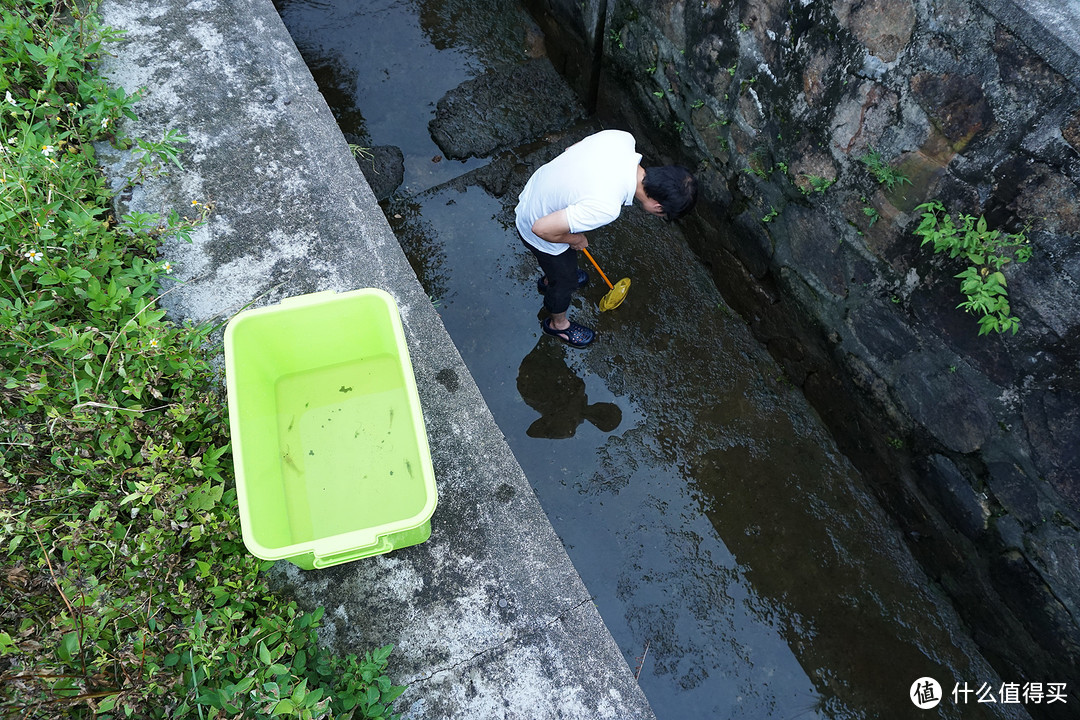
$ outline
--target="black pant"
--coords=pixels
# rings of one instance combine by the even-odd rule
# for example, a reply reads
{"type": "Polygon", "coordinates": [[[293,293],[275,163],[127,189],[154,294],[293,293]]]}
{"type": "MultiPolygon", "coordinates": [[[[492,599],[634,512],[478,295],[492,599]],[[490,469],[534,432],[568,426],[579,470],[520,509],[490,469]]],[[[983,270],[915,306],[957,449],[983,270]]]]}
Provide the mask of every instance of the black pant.
{"type": "Polygon", "coordinates": [[[552,255],[539,250],[522,239],[523,244],[531,251],[536,258],[547,280],[547,289],[545,294],[544,305],[548,312],[555,314],[566,312],[569,307],[572,295],[578,286],[577,277],[578,260],[576,252],[572,247],[557,255],[552,255]]]}

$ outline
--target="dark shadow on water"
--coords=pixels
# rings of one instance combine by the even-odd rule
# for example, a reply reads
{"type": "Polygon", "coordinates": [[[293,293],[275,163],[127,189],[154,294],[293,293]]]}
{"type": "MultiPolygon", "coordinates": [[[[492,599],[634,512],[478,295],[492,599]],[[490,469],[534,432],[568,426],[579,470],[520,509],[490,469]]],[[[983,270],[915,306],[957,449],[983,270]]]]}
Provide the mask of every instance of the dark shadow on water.
{"type": "Polygon", "coordinates": [[[602,432],[613,432],[622,421],[622,412],[618,405],[608,402],[589,403],[585,383],[566,365],[564,345],[546,337],[541,339],[530,353],[522,360],[517,377],[517,388],[524,401],[542,416],[526,429],[526,436],[533,438],[562,439],[573,437],[581,423],[587,420],[602,432]]]}

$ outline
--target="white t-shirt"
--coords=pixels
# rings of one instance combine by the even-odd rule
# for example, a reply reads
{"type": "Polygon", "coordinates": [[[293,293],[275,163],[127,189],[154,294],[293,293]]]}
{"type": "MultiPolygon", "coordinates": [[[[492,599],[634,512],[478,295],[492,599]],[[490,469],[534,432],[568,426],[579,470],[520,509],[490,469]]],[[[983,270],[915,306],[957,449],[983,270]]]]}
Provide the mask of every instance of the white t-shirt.
{"type": "Polygon", "coordinates": [[[637,170],[642,156],[635,152],[635,140],[630,133],[617,130],[605,130],[583,139],[537,170],[522,190],[516,210],[516,226],[526,242],[544,252],[555,256],[570,248],[568,244],[547,242],[532,232],[532,226],[539,219],[565,208],[570,231],[576,233],[592,230],[612,222],[619,216],[622,207],[632,205],[637,185],[637,170]]]}

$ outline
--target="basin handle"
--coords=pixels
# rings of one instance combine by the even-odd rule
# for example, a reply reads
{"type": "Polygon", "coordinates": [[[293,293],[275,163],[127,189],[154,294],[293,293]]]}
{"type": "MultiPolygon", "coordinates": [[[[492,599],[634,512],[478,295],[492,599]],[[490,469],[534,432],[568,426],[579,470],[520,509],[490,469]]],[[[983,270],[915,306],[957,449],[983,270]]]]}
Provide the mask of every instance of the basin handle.
{"type": "Polygon", "coordinates": [[[378,542],[374,544],[330,554],[321,555],[316,551],[314,555],[313,564],[315,568],[323,568],[387,552],[394,549],[388,536],[384,535],[379,537],[378,542]]]}

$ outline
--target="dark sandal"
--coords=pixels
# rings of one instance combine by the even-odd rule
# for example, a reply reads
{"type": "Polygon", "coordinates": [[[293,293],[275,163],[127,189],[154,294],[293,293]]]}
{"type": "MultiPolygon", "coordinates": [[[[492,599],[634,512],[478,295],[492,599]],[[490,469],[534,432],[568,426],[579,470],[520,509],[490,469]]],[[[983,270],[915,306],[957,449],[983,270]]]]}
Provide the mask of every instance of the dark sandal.
{"type": "MultiPolygon", "coordinates": [[[[579,268],[577,271],[577,283],[578,290],[588,284],[589,280],[587,273],[583,270],[579,268]]],[[[538,279],[536,284],[538,292],[541,294],[545,294],[547,289],[547,281],[546,276],[543,276],[538,279]]]]}
{"type": "Polygon", "coordinates": [[[583,348],[590,344],[595,338],[595,331],[587,327],[571,321],[569,327],[561,330],[554,329],[550,324],[550,318],[545,318],[541,323],[542,329],[544,333],[552,336],[575,348],[583,348]]]}

